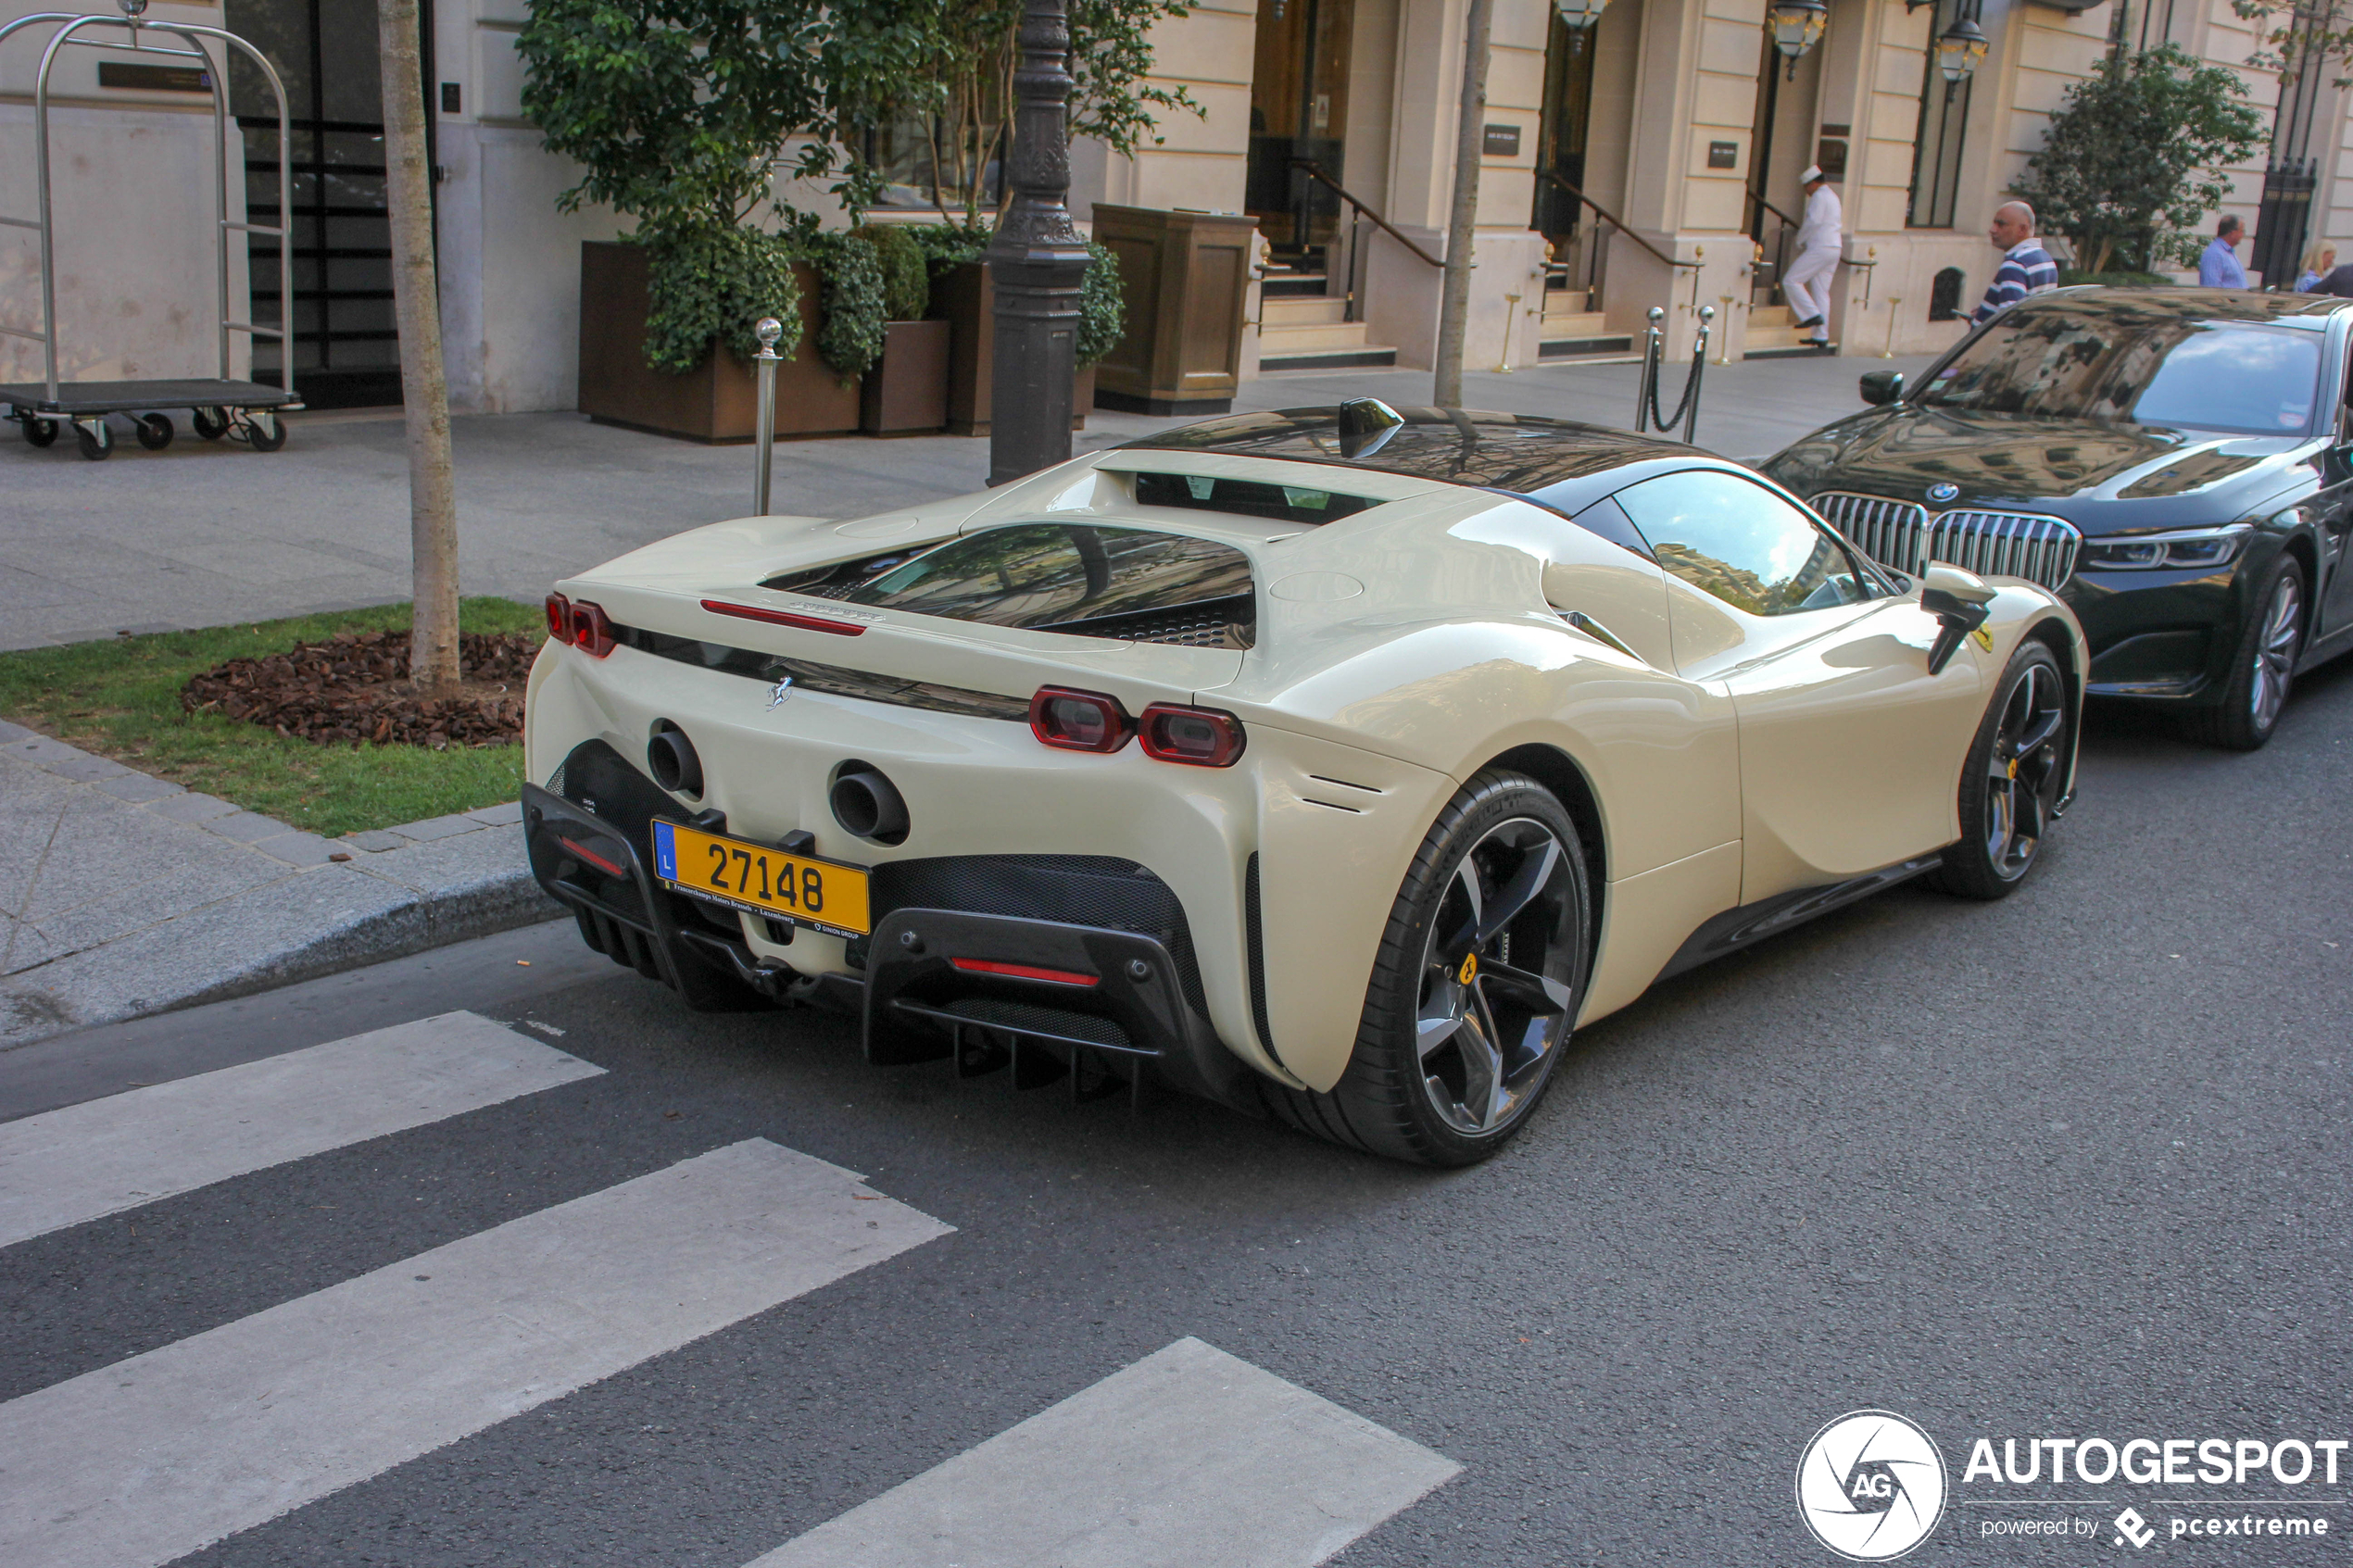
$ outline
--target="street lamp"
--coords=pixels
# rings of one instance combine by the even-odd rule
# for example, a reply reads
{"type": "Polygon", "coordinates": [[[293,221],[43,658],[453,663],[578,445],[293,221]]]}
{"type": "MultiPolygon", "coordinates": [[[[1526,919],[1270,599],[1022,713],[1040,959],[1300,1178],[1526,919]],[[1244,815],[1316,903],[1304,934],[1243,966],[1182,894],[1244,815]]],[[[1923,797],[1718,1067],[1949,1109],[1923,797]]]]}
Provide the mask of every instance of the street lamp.
{"type": "Polygon", "coordinates": [[[1608,0],[1554,0],[1554,8],[1564,23],[1574,32],[1584,32],[1595,25],[1608,4],[1608,0]]]}
{"type": "MultiPolygon", "coordinates": [[[[1970,78],[1987,56],[1989,43],[1979,23],[1982,0],[1955,0],[1954,19],[1935,40],[1936,65],[1949,90],[1970,78]]],[[[1907,13],[1924,5],[1937,5],[1940,0],[1905,0],[1907,13]]]]}
{"type": "Polygon", "coordinates": [[[1826,0],[1773,0],[1766,19],[1775,46],[1788,61],[1789,79],[1793,81],[1795,63],[1819,41],[1827,28],[1828,13],[1826,0]]]}
{"type": "Polygon", "coordinates": [[[1012,197],[987,252],[995,294],[990,484],[1009,482],[1069,458],[1080,291],[1089,257],[1065,204],[1070,182],[1064,113],[1071,82],[1065,65],[1069,45],[1064,0],[1024,0],[1013,82],[1016,108],[1006,165],[1012,197]]]}

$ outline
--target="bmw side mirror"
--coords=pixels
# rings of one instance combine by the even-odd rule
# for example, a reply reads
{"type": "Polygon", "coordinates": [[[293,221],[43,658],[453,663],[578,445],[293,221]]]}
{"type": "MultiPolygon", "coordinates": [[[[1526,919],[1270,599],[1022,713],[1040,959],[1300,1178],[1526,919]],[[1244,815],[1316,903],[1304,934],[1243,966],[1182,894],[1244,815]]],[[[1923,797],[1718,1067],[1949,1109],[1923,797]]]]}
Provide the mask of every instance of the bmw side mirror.
{"type": "Polygon", "coordinates": [[[1941,630],[1928,655],[1928,671],[1932,675],[1941,673],[1965,638],[1980,629],[1988,618],[1994,590],[1979,576],[1944,562],[1931,562],[1921,576],[1920,608],[1939,620],[1941,630]]]}
{"type": "Polygon", "coordinates": [[[1859,394],[1864,403],[1871,405],[1885,405],[1901,400],[1904,385],[1904,375],[1899,371],[1882,370],[1867,372],[1859,378],[1859,394]]]}

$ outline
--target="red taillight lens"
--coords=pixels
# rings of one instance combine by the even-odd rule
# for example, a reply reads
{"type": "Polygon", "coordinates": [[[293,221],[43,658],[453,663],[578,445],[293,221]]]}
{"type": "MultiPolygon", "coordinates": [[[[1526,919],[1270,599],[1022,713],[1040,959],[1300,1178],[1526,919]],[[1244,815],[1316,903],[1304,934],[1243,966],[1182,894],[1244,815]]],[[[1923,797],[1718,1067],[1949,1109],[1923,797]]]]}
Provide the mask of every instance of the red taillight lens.
{"type": "Polygon", "coordinates": [[[1100,977],[1092,974],[1012,962],[958,958],[950,960],[952,967],[959,971],[1037,981],[1076,987],[1092,987],[1099,985],[1100,977]]]}
{"type": "Polygon", "coordinates": [[[701,607],[709,612],[767,623],[846,636],[861,636],[866,628],[861,624],[800,613],[709,599],[701,600],[701,607]]]}
{"type": "Polygon", "coordinates": [[[567,597],[560,593],[550,593],[546,599],[546,613],[548,635],[558,642],[568,644],[572,641],[572,606],[567,597]]]}
{"type": "Polygon", "coordinates": [[[1116,698],[1108,695],[1050,686],[1041,688],[1034,695],[1029,710],[1029,723],[1038,740],[1051,747],[1098,753],[1113,753],[1124,746],[1134,732],[1134,723],[1116,698]]]}
{"type": "Polygon", "coordinates": [[[585,602],[575,602],[571,606],[572,644],[592,657],[601,659],[609,655],[616,645],[613,625],[600,606],[585,602]]]}
{"type": "Polygon", "coordinates": [[[1242,725],[1235,716],[1226,711],[1168,704],[1152,704],[1139,720],[1139,740],[1145,753],[1157,760],[1221,769],[1232,765],[1242,754],[1246,741],[1242,725]]]}

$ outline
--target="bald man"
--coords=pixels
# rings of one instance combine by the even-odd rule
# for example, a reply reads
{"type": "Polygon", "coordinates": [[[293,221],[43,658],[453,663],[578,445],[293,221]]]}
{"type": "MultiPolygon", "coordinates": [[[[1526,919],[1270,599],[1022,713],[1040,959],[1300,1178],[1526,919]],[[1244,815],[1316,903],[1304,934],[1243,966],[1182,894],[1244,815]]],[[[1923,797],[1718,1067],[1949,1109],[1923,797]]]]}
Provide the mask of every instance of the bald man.
{"type": "Polygon", "coordinates": [[[1982,322],[2030,295],[2056,288],[2058,274],[2055,261],[2034,238],[2035,214],[2029,204],[2014,200],[1998,207],[1988,231],[1992,243],[2005,254],[1982,303],[1970,316],[1972,322],[1982,322]]]}

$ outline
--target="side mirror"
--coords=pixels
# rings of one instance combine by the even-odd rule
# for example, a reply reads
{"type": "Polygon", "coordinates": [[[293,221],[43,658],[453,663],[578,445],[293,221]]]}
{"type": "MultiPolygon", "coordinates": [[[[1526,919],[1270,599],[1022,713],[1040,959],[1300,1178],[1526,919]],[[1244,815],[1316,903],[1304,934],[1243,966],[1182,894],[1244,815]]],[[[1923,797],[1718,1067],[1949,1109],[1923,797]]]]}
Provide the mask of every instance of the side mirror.
{"type": "Polygon", "coordinates": [[[1876,406],[1889,404],[1901,400],[1904,385],[1903,372],[1883,370],[1866,372],[1859,379],[1859,395],[1864,403],[1876,406]]]}
{"type": "Polygon", "coordinates": [[[1931,562],[1921,576],[1920,608],[1938,618],[1942,628],[1929,653],[1927,667],[1931,675],[1941,673],[1966,637],[1979,630],[1989,617],[1994,589],[1977,575],[1944,562],[1931,562]]]}

